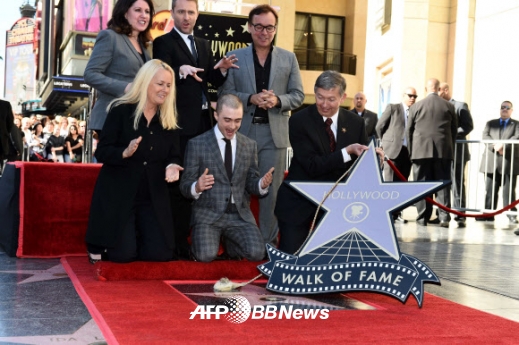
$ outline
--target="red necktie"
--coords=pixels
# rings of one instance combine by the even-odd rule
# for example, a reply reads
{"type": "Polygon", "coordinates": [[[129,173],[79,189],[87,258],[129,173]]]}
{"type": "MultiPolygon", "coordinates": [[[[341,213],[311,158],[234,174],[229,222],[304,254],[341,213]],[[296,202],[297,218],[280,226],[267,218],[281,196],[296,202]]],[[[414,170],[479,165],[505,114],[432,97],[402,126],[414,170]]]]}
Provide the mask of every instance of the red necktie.
{"type": "Polygon", "coordinates": [[[332,125],[333,121],[331,118],[327,118],[325,122],[326,127],[325,128],[327,133],[329,137],[330,143],[330,152],[334,152],[336,147],[336,143],[334,134],[331,128],[331,123],[332,125]]]}

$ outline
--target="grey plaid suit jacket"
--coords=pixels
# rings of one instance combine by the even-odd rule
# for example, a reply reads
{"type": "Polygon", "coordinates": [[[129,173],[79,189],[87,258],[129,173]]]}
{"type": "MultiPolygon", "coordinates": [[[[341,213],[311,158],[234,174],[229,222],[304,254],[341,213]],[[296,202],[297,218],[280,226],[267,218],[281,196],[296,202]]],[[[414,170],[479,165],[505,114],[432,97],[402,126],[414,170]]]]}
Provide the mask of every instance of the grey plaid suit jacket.
{"type": "Polygon", "coordinates": [[[250,209],[250,194],[259,194],[259,182],[260,178],[258,168],[256,142],[236,132],[237,145],[232,180],[229,181],[214,131],[212,129],[188,141],[186,150],[184,171],[180,183],[181,192],[187,198],[192,199],[191,186],[202,175],[207,167],[214,178],[215,182],[212,188],[203,192],[198,199],[193,201],[191,225],[202,224],[212,224],[223,215],[227,207],[232,192],[237,209],[243,220],[256,225],[254,217],[250,209]]]}

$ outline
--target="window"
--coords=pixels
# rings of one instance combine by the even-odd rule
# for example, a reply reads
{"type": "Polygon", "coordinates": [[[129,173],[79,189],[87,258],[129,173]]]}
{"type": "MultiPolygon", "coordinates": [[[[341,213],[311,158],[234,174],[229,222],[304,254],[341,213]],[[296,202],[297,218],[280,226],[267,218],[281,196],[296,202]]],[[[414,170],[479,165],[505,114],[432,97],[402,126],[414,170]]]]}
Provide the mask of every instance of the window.
{"type": "Polygon", "coordinates": [[[345,18],[304,13],[296,13],[295,36],[295,44],[294,51],[296,54],[301,70],[317,70],[321,71],[330,69],[345,73],[354,74],[355,56],[343,53],[345,18]],[[352,68],[352,60],[353,62],[353,71],[352,68]]]}

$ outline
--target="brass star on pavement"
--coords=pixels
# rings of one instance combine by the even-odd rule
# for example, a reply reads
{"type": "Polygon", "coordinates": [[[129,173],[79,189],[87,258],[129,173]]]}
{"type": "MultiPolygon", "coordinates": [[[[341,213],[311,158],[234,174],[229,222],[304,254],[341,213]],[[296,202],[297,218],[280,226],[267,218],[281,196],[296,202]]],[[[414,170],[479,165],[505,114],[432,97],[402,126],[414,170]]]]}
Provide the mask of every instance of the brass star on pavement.
{"type": "Polygon", "coordinates": [[[4,271],[0,271],[0,273],[24,274],[28,275],[32,275],[32,276],[17,283],[22,284],[41,281],[52,280],[56,279],[67,278],[68,276],[61,264],[52,267],[46,270],[26,270],[4,271]]]}
{"type": "Polygon", "coordinates": [[[57,343],[78,344],[89,344],[102,345],[107,343],[104,339],[102,334],[96,323],[92,319],[72,334],[60,335],[25,336],[7,337],[0,337],[0,342],[5,343],[3,342],[14,344],[21,344],[52,345],[57,343]]]}

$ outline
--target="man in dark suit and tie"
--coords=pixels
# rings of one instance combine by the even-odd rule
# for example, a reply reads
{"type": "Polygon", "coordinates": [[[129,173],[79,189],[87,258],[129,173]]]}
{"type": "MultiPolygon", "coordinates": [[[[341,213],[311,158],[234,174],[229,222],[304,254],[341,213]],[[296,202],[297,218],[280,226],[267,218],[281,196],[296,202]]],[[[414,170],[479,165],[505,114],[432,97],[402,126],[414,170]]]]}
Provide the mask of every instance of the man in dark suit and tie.
{"type": "Polygon", "coordinates": [[[354,109],[351,111],[363,118],[366,124],[366,131],[369,140],[376,139],[377,137],[376,127],[378,120],[377,114],[365,108],[366,102],[367,104],[367,99],[364,93],[358,92],[354,98],[354,109]]]}
{"type": "MultiPolygon", "coordinates": [[[[155,39],[153,45],[153,57],[163,61],[172,67],[175,72],[176,94],[176,103],[179,128],[181,158],[183,159],[187,142],[192,138],[212,128],[212,113],[208,91],[208,83],[212,84],[215,88],[220,86],[225,80],[228,68],[237,67],[234,63],[237,59],[233,56],[225,57],[215,64],[209,42],[204,39],[193,36],[193,29],[199,14],[197,0],[172,0],[172,6],[171,15],[174,20],[174,27],[170,32],[155,39]]],[[[189,235],[190,202],[181,195],[177,182],[169,185],[175,227],[177,248],[179,257],[185,258],[188,254],[188,246],[187,239],[189,235]]]]}
{"type": "Polygon", "coordinates": [[[213,129],[189,141],[186,151],[185,169],[181,179],[180,187],[184,196],[193,200],[192,230],[192,252],[196,260],[206,262],[214,260],[217,256],[221,236],[223,238],[227,254],[233,258],[245,258],[252,261],[259,261],[266,255],[263,239],[250,208],[250,194],[263,195],[268,193],[268,188],[272,181],[273,167],[260,179],[257,161],[256,143],[238,132],[243,116],[242,104],[238,97],[231,95],[224,95],[219,98],[215,117],[217,124],[213,129]]]}
{"type": "Polygon", "coordinates": [[[3,170],[3,165],[4,159],[6,159],[9,153],[10,149],[11,135],[10,137],[12,127],[14,126],[14,117],[11,105],[10,103],[4,100],[0,100],[0,175],[3,170]]]}
{"type": "MultiPolygon", "coordinates": [[[[465,168],[466,164],[471,158],[467,143],[455,145],[455,157],[451,175],[452,183],[453,207],[459,209],[464,209],[466,206],[465,177],[465,168]]],[[[449,85],[446,82],[440,83],[439,96],[453,104],[456,112],[458,123],[457,135],[456,140],[467,140],[466,136],[473,130],[473,120],[470,112],[467,103],[454,100],[451,95],[449,85]]],[[[458,223],[459,227],[466,227],[466,222],[465,218],[456,216],[455,219],[458,223]]]]}
{"type": "Polygon", "coordinates": [[[277,244],[278,226],[274,213],[277,191],[284,178],[284,171],[286,167],[286,153],[290,143],[288,139],[288,124],[290,112],[302,105],[305,96],[303,90],[299,67],[295,54],[272,44],[277,31],[278,16],[275,10],[269,5],[258,5],[249,12],[248,29],[251,35],[253,43],[248,47],[231,52],[238,58],[239,69],[231,69],[227,79],[220,90],[222,94],[232,93],[238,96],[244,105],[244,116],[240,132],[257,142],[260,174],[264,174],[273,166],[275,167],[274,178],[269,194],[259,199],[259,224],[265,243],[277,244]]]}
{"type": "MultiPolygon", "coordinates": [[[[516,193],[515,193],[517,177],[519,173],[519,145],[515,144],[503,144],[499,142],[495,144],[488,144],[483,156],[480,167],[480,172],[485,173],[485,187],[486,191],[485,200],[485,209],[490,210],[497,210],[497,199],[502,180],[503,182],[503,189],[502,193],[503,207],[507,206],[512,202],[516,200],[516,193]]],[[[509,101],[505,101],[501,103],[500,112],[500,118],[488,121],[483,131],[482,140],[519,140],[519,122],[511,118],[513,111],[513,104],[509,101]]],[[[511,224],[517,224],[518,221],[515,215],[508,215],[511,224]]],[[[492,218],[478,218],[475,220],[494,220],[493,216],[492,218]]],[[[515,207],[510,210],[516,211],[515,207]]]]}
{"type": "MultiPolygon", "coordinates": [[[[364,151],[368,149],[366,145],[368,141],[365,128],[365,121],[360,117],[346,110],[339,107],[346,97],[346,82],[339,72],[332,71],[325,71],[317,78],[314,88],[316,103],[292,115],[289,122],[289,137],[294,152],[286,181],[319,181],[334,182],[349,169],[357,157],[364,151]]],[[[279,189],[275,211],[278,219],[280,231],[280,239],[279,250],[288,253],[295,253],[304,242],[309,232],[312,220],[316,211],[317,206],[284,182],[279,189]]]]}
{"type": "MultiPolygon", "coordinates": [[[[412,87],[408,87],[403,94],[403,99],[401,103],[392,104],[388,104],[376,126],[376,131],[382,142],[382,147],[387,157],[393,162],[395,166],[402,174],[405,178],[409,178],[411,167],[411,162],[409,155],[407,139],[405,133],[410,107],[414,104],[417,98],[417,94],[416,89],[412,87]]],[[[385,163],[384,168],[384,181],[401,181],[400,179],[389,165],[385,163]]],[[[401,217],[401,212],[393,212],[395,222],[406,223],[408,222],[401,217]]]]}
{"type": "MultiPolygon", "coordinates": [[[[427,81],[426,87],[427,97],[413,105],[410,109],[407,130],[408,147],[415,181],[427,181],[450,180],[452,163],[454,156],[454,146],[457,134],[457,117],[453,105],[438,95],[439,83],[437,79],[432,78],[427,81]]],[[[432,214],[432,205],[423,200],[416,203],[418,214],[417,221],[418,225],[427,225],[432,214]]],[[[450,208],[450,186],[436,192],[437,201],[450,208]]],[[[439,219],[441,227],[449,227],[450,215],[446,211],[439,209],[439,219]]]]}

